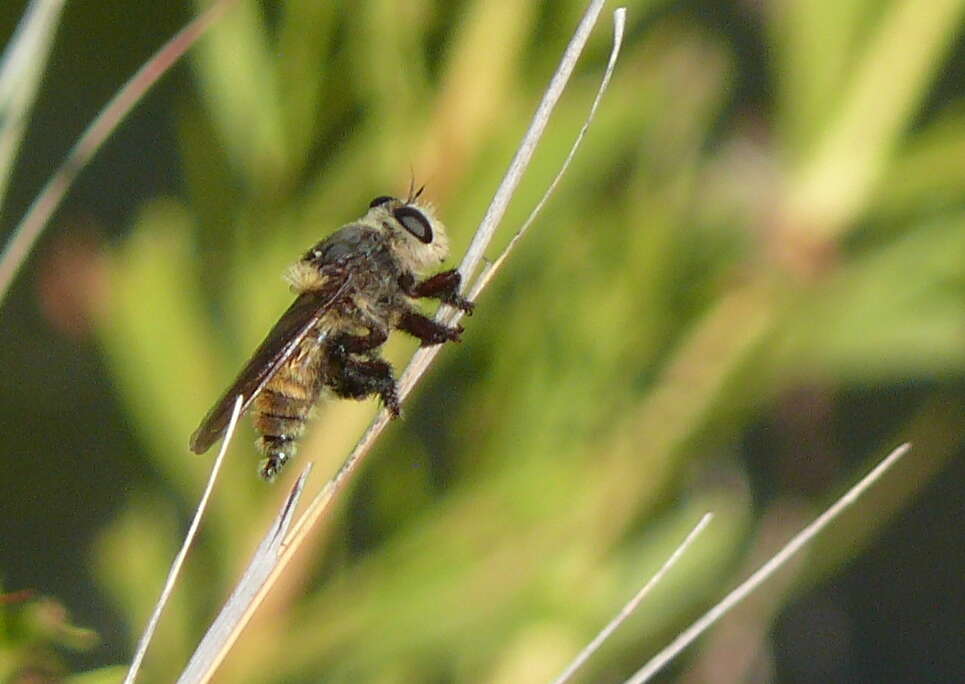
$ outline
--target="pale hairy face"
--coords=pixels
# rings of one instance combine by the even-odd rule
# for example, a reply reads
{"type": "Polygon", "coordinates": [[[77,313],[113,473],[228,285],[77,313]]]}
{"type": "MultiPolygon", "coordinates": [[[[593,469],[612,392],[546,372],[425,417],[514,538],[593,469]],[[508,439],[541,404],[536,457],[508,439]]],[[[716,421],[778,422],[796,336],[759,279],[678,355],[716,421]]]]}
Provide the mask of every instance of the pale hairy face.
{"type": "Polygon", "coordinates": [[[441,264],[448,257],[449,245],[444,225],[435,216],[431,204],[414,201],[405,202],[396,198],[380,197],[373,201],[368,213],[358,222],[376,227],[387,234],[397,258],[404,269],[416,273],[423,273],[441,264]]]}

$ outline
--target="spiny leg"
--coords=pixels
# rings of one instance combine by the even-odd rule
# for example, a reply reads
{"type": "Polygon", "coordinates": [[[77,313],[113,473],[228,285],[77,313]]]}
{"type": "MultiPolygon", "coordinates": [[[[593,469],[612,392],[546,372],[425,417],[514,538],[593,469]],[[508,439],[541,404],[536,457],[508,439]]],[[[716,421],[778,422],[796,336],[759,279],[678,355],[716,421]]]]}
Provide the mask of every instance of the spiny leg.
{"type": "Polygon", "coordinates": [[[460,336],[463,331],[462,326],[449,327],[438,323],[421,314],[414,311],[409,311],[401,315],[396,327],[412,335],[420,340],[423,346],[430,346],[440,344],[449,341],[457,342],[461,341],[460,336]]]}
{"type": "Polygon", "coordinates": [[[327,386],[337,395],[344,398],[363,399],[376,393],[394,418],[400,416],[400,409],[395,378],[390,364],[379,358],[364,360],[352,355],[370,350],[375,347],[359,350],[360,341],[371,336],[360,337],[342,334],[332,339],[329,344],[327,350],[332,369],[326,380],[327,386]]]}
{"type": "Polygon", "coordinates": [[[410,273],[403,274],[399,280],[400,287],[408,296],[416,298],[433,298],[438,299],[445,303],[460,309],[470,316],[474,309],[474,304],[461,296],[458,292],[462,279],[461,275],[457,270],[454,269],[438,273],[420,282],[416,282],[415,277],[410,273]]]}

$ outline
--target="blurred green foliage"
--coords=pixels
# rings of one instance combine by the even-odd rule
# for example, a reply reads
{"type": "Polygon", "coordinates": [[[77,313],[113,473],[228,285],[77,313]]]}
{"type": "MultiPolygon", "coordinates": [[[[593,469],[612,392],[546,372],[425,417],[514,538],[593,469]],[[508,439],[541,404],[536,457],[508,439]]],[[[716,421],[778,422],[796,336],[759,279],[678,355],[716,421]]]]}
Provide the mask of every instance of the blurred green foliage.
{"type": "MultiPolygon", "coordinates": [[[[893,445],[913,438],[914,454],[781,587],[756,617],[760,640],[783,605],[854,557],[960,448],[965,394],[965,125],[961,99],[938,89],[961,27],[962,0],[791,0],[737,4],[728,16],[758,27],[762,63],[749,62],[732,41],[742,27],[717,26],[712,3],[630,2],[628,38],[614,81],[579,157],[540,220],[479,304],[461,346],[448,348],[309,550],[302,553],[224,665],[223,681],[540,682],[557,674],[671,551],[705,510],[718,515],[693,552],[586,669],[582,681],[615,681],[624,677],[893,445]],[[893,418],[888,431],[845,442],[835,439],[839,414],[820,407],[849,391],[880,390],[925,384],[926,398],[893,418]],[[768,497],[758,493],[741,444],[762,421],[776,433],[768,497]],[[741,99],[753,77],[767,80],[757,102],[741,99]]],[[[468,243],[582,10],[583,2],[531,3],[505,0],[336,3],[290,0],[267,6],[244,2],[223,19],[192,56],[197,92],[182,96],[176,120],[186,185],[184,195],[146,200],[129,233],[109,254],[111,295],[98,324],[98,339],[137,438],[163,485],[133,494],[97,546],[95,567],[137,640],[212,460],[187,453],[187,436],[292,296],[279,278],[286,265],[318,238],[362,213],[371,196],[404,192],[412,172],[450,228],[456,259],[468,243]]],[[[186,661],[302,465],[314,460],[316,487],[334,470],[376,407],[344,402],[324,407],[288,476],[272,487],[259,481],[247,423],[233,446],[199,541],[147,659],[145,681],[171,681],[186,661]]],[[[496,240],[504,245],[555,173],[589,106],[609,50],[609,27],[603,19],[496,240]]],[[[386,353],[399,368],[414,348],[411,340],[392,339],[386,353]]],[[[691,661],[691,677],[714,664],[713,637],[691,661]]]]}
{"type": "Polygon", "coordinates": [[[63,677],[69,671],[63,660],[56,653],[56,649],[71,651],[88,650],[97,643],[97,635],[90,630],[72,625],[64,607],[56,601],[48,597],[36,597],[29,591],[0,593],[0,680],[7,682],[47,681],[63,677]]]}

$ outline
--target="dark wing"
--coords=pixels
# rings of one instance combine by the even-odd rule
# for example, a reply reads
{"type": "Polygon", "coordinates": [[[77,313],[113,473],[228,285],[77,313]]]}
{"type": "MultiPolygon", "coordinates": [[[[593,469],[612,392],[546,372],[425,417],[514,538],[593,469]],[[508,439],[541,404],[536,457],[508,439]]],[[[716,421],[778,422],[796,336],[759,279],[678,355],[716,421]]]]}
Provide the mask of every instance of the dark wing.
{"type": "Polygon", "coordinates": [[[323,289],[301,293],[276,323],[239,374],[237,378],[208,413],[191,437],[190,448],[196,453],[203,453],[225,433],[238,395],[243,396],[241,414],[248,410],[253,400],[277,371],[290,357],[307,333],[314,327],[336,299],[345,293],[351,278],[342,270],[331,269],[323,289]]]}

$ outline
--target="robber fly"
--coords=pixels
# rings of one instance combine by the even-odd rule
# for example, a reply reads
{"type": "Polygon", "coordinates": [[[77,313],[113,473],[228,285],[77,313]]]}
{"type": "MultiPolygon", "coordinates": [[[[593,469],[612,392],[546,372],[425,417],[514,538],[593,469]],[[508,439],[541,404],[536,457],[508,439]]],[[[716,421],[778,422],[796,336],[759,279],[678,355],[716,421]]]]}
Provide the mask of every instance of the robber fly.
{"type": "Polygon", "coordinates": [[[322,391],[326,388],[339,397],[361,399],[377,395],[393,417],[399,416],[399,402],[392,367],[379,355],[391,329],[400,329],[420,339],[423,346],[459,341],[463,328],[441,325],[415,310],[413,298],[435,298],[471,314],[474,305],[458,294],[461,278],[457,270],[448,270],[419,281],[417,276],[446,260],[449,244],[444,227],[427,204],[417,202],[422,189],[404,200],[382,195],[372,201],[366,214],[315,245],[289,269],[286,278],[297,297],[267,335],[233,383],[212,408],[191,437],[190,446],[195,453],[203,453],[224,434],[238,395],[242,396],[242,412],[250,410],[258,437],[256,445],[264,456],[259,472],[264,479],[271,480],[295,453],[298,440],[322,391]]]}

